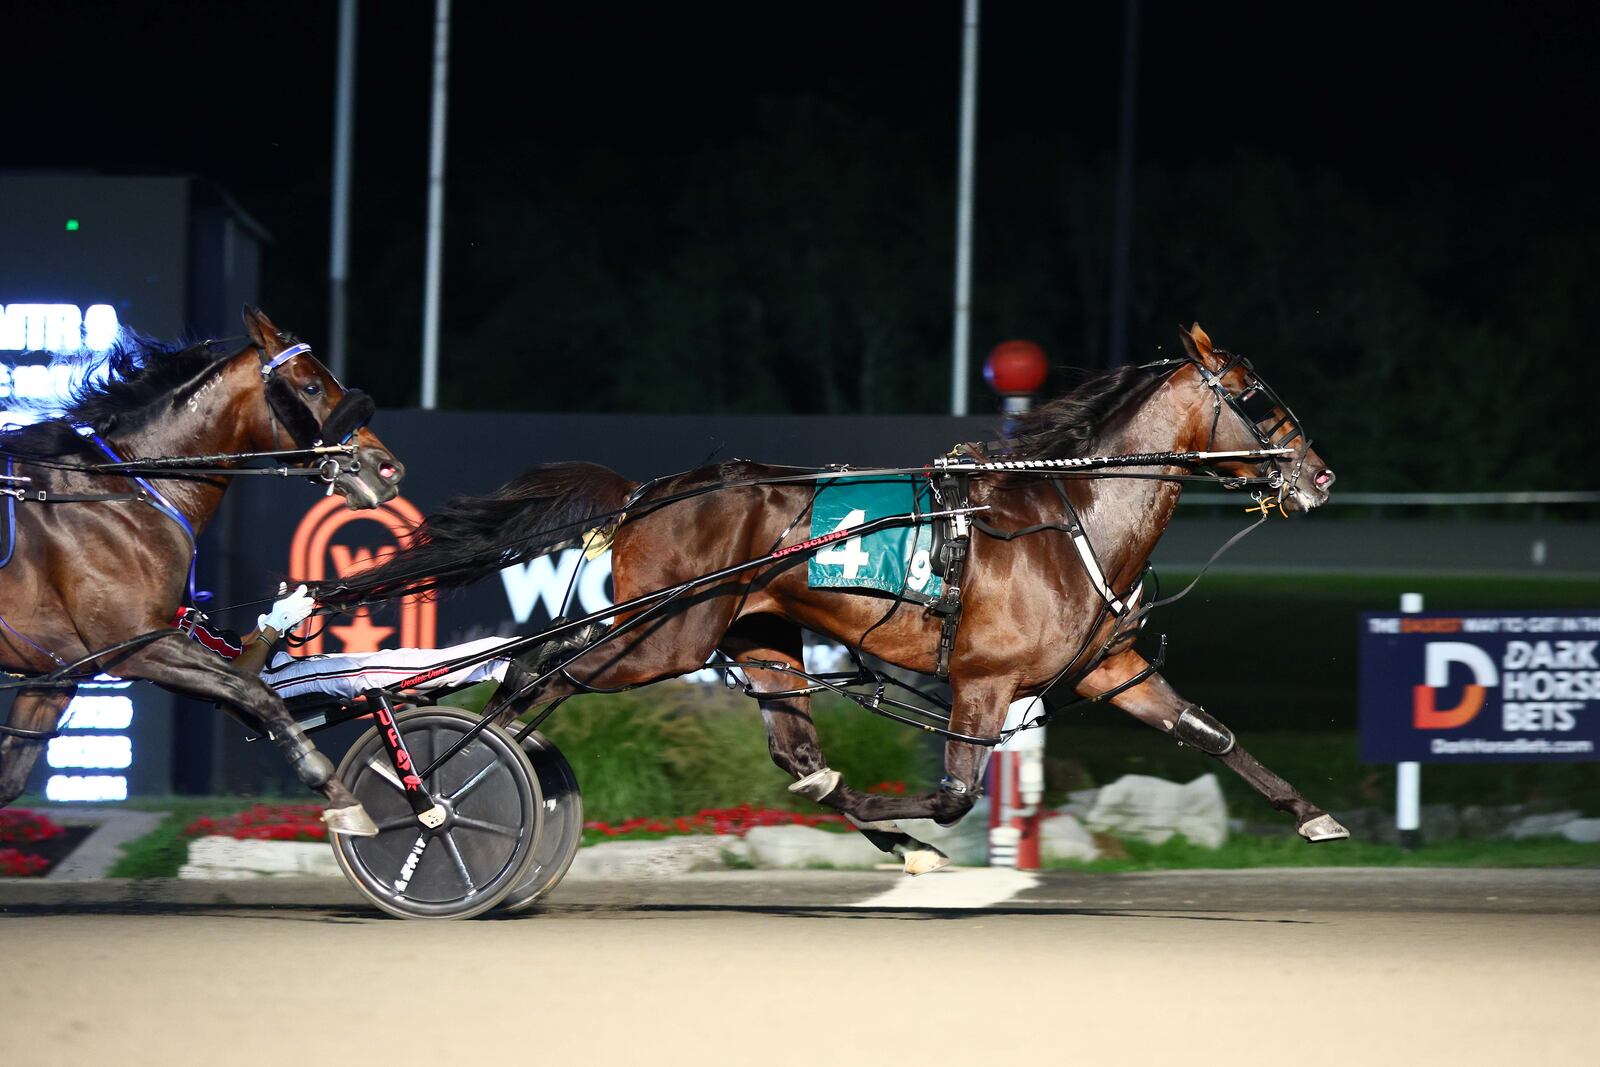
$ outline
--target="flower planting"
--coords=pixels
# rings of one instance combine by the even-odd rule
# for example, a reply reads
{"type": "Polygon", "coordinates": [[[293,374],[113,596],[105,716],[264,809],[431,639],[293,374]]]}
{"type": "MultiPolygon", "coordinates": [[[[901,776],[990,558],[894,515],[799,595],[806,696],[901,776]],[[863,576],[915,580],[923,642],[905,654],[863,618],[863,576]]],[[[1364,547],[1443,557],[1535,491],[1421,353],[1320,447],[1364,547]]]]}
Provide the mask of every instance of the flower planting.
{"type": "Polygon", "coordinates": [[[63,840],[68,833],[66,828],[40,813],[25,809],[0,809],[0,877],[37,877],[43,875],[72,847],[72,843],[63,840]]]}
{"type": "Polygon", "coordinates": [[[66,829],[43,814],[25,809],[0,809],[0,845],[34,844],[59,837],[66,833],[66,829]]]}
{"type": "Polygon", "coordinates": [[[597,832],[605,837],[652,836],[690,834],[708,834],[742,836],[756,826],[798,825],[811,827],[846,826],[846,820],[841,815],[800,813],[745,804],[734,807],[704,809],[692,816],[669,818],[635,817],[614,824],[603,821],[585,822],[585,829],[597,832]]]}
{"type": "Polygon", "coordinates": [[[44,874],[52,864],[43,857],[23,852],[15,848],[0,848],[0,877],[34,877],[44,874]]]}
{"type": "Polygon", "coordinates": [[[184,831],[183,837],[224,836],[242,840],[305,841],[324,841],[327,837],[327,828],[321,820],[322,809],[318,805],[257,804],[245,810],[228,816],[204,816],[189,823],[184,831]]]}

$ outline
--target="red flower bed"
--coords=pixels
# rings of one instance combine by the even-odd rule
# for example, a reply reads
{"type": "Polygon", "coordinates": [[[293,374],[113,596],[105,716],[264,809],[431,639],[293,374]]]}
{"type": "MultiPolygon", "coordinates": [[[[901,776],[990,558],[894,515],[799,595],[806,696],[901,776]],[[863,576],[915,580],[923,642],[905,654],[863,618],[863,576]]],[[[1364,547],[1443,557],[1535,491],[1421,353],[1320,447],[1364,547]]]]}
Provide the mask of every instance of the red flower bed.
{"type": "Polygon", "coordinates": [[[225,836],[243,840],[322,841],[327,839],[327,829],[321,818],[323,809],[316,805],[278,805],[258,804],[240,813],[221,817],[202,817],[190,823],[184,830],[185,837],[225,836]]]}
{"type": "MultiPolygon", "coordinates": [[[[65,828],[42,814],[27,809],[0,809],[0,843],[19,843],[30,844],[44,841],[66,834],[65,828]]],[[[3,851],[15,852],[15,848],[3,851]]]]}
{"type": "Polygon", "coordinates": [[[36,846],[59,839],[68,833],[67,829],[41,813],[25,809],[0,809],[0,877],[35,877],[43,874],[72,847],[72,843],[58,841],[56,846],[47,845],[41,850],[36,846]]]}
{"type": "Polygon", "coordinates": [[[0,877],[31,877],[41,875],[50,868],[50,862],[43,857],[22,852],[14,848],[0,848],[0,877]]]}
{"type": "Polygon", "coordinates": [[[845,824],[845,817],[838,815],[797,813],[776,809],[758,808],[745,804],[733,808],[703,809],[692,817],[660,818],[632,818],[617,824],[595,821],[585,823],[585,827],[609,837],[616,837],[639,833],[678,834],[706,833],[741,836],[756,826],[800,825],[813,827],[826,824],[845,824]]]}

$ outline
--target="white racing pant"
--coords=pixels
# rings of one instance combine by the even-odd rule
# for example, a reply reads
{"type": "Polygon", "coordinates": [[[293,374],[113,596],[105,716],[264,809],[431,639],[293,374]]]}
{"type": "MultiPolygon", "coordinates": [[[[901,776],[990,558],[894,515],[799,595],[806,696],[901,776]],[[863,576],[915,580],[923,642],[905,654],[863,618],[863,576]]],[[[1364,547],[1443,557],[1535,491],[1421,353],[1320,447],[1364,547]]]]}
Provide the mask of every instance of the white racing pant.
{"type": "MultiPolygon", "coordinates": [[[[296,657],[279,652],[262,672],[261,678],[281,699],[312,694],[325,694],[350,699],[369,689],[390,686],[433,667],[464,656],[484,655],[514,639],[492,637],[440,649],[393,649],[369,653],[296,657]]],[[[413,688],[425,690],[459,687],[490,679],[502,681],[509,661],[504,658],[491,658],[467,664],[413,688]]]]}

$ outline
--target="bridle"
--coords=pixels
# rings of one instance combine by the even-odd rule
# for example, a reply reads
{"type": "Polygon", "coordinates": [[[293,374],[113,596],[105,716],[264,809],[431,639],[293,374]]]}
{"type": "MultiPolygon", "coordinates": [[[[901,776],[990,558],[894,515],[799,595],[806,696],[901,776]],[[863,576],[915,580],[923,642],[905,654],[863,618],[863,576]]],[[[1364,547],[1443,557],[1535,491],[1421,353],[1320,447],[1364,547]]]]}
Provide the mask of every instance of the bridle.
{"type": "Polygon", "coordinates": [[[1195,355],[1187,353],[1181,358],[1157,361],[1141,367],[1173,373],[1189,365],[1194,366],[1202,383],[1213,393],[1213,412],[1206,450],[1213,449],[1223,407],[1233,412],[1258,444],[1265,449],[1294,449],[1293,458],[1287,474],[1276,462],[1264,465],[1268,486],[1276,490],[1279,503],[1298,481],[1312,444],[1298,419],[1276,391],[1262,379],[1248,358],[1216,348],[1215,354],[1225,357],[1223,365],[1215,374],[1195,355]],[[1246,374],[1246,388],[1235,394],[1223,381],[1237,367],[1246,374]]]}
{"type": "MultiPolygon", "coordinates": [[[[273,434],[274,451],[278,450],[280,424],[299,448],[307,450],[322,448],[327,443],[346,446],[374,415],[376,406],[369,395],[358,389],[342,389],[341,398],[319,425],[315,415],[289,382],[278,375],[278,369],[297,357],[311,354],[311,345],[297,341],[269,359],[262,345],[257,346],[264,397],[273,434]]],[[[340,476],[359,473],[360,462],[350,449],[346,454],[326,455],[319,463],[321,480],[326,483],[331,495],[340,476]]]]}

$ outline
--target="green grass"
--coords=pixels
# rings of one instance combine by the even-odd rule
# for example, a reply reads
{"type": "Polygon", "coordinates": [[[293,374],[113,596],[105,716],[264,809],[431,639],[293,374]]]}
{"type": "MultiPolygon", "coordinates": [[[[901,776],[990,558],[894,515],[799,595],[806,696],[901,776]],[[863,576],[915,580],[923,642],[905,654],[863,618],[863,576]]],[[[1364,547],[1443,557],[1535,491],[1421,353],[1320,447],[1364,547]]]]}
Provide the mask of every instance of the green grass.
{"type": "Polygon", "coordinates": [[[1233,869],[1263,867],[1470,867],[1499,868],[1600,866],[1600,844],[1577,844],[1561,840],[1497,841],[1461,841],[1428,845],[1409,853],[1396,846],[1349,841],[1309,845],[1294,835],[1277,836],[1234,835],[1219,849],[1207,849],[1177,836],[1158,846],[1134,840],[1120,840],[1127,856],[1086,862],[1050,861],[1047,867],[1097,872],[1116,872],[1175,869],[1233,869]]]}
{"type": "Polygon", "coordinates": [[[168,815],[150,834],[123,846],[123,855],[108,872],[107,877],[121,879],[174,878],[188,857],[188,839],[183,837],[183,829],[199,817],[229,815],[243,810],[258,802],[259,798],[170,797],[166,798],[141,798],[123,805],[144,810],[167,811],[168,815]]]}

